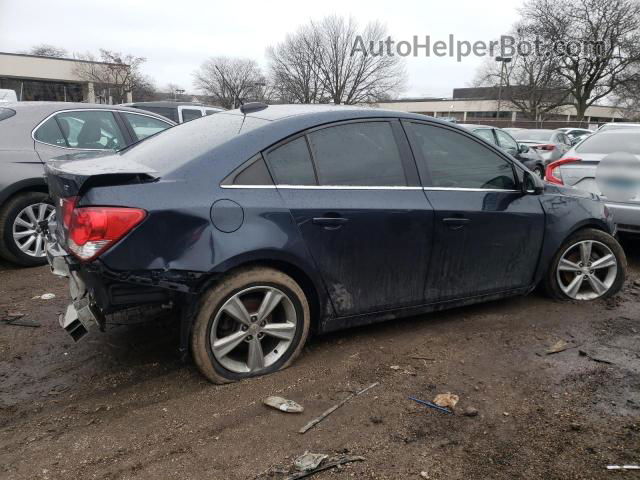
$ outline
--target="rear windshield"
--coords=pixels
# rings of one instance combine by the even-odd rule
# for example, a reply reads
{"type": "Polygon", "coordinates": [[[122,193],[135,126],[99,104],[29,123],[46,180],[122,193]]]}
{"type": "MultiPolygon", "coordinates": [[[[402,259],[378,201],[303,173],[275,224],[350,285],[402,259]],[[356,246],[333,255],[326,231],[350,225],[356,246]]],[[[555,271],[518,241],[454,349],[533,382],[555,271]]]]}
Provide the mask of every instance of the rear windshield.
{"type": "Polygon", "coordinates": [[[640,129],[628,132],[618,130],[613,133],[601,134],[596,134],[584,140],[575,150],[580,153],[599,154],[608,154],[616,152],[625,152],[640,156],[640,129]]]}
{"type": "Polygon", "coordinates": [[[123,151],[123,155],[138,163],[148,166],[161,173],[177,168],[223,144],[241,133],[245,133],[270,123],[266,120],[234,114],[218,113],[218,114],[204,117],[197,121],[184,123],[166,130],[137,144],[130,148],[123,151]]]}
{"type": "Polygon", "coordinates": [[[524,140],[545,141],[549,141],[553,133],[553,130],[522,130],[518,131],[512,132],[512,136],[517,140],[524,140]]]}
{"type": "Polygon", "coordinates": [[[4,120],[13,116],[16,114],[15,110],[7,108],[0,108],[0,121],[4,120]]]}

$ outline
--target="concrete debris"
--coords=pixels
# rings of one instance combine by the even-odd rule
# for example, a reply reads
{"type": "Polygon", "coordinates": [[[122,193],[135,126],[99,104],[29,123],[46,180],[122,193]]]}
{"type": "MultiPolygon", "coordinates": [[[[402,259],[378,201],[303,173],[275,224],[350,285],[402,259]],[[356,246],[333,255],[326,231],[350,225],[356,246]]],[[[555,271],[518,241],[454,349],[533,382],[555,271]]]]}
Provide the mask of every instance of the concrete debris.
{"type": "Polygon", "coordinates": [[[282,397],[276,396],[270,396],[263,400],[264,404],[280,411],[288,413],[301,413],[305,410],[301,405],[292,400],[289,400],[282,397]]]}
{"type": "Polygon", "coordinates": [[[294,460],[294,466],[298,471],[308,472],[316,469],[328,456],[327,454],[321,454],[309,453],[308,451],[294,460]]]}
{"type": "Polygon", "coordinates": [[[569,347],[569,343],[563,340],[559,340],[549,348],[546,352],[547,355],[558,353],[559,353],[568,349],[569,347]]]}
{"type": "Polygon", "coordinates": [[[463,415],[469,417],[474,417],[478,415],[478,411],[476,408],[472,407],[466,407],[464,410],[463,415]]]}
{"type": "Polygon", "coordinates": [[[318,467],[314,469],[309,471],[299,472],[289,476],[286,480],[297,480],[309,477],[317,473],[328,470],[335,467],[349,463],[360,461],[364,461],[366,458],[359,456],[350,456],[345,455],[341,456],[334,457],[322,462],[318,467]]]}
{"type": "Polygon", "coordinates": [[[56,296],[55,294],[51,293],[45,293],[45,294],[38,296],[33,297],[33,299],[50,300],[55,298],[56,296]]]}

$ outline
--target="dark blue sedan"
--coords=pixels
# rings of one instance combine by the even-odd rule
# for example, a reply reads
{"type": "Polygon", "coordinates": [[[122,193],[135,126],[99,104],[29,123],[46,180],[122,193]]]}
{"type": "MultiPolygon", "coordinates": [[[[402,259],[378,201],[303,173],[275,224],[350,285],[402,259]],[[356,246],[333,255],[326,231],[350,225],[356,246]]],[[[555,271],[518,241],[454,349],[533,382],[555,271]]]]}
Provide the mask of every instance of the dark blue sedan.
{"type": "Polygon", "coordinates": [[[299,354],[310,333],[319,333],[528,293],[541,283],[556,298],[586,302],[616,294],[625,280],[626,257],[613,236],[615,227],[610,214],[598,195],[544,183],[503,151],[462,128],[424,116],[371,109],[324,106],[272,106],[248,104],[240,108],[181,125],[120,153],[85,159],[70,156],[47,164],[48,184],[57,209],[56,221],[48,224],[48,257],[54,272],[70,277],[72,302],[59,322],[77,341],[96,325],[104,328],[109,315],[137,315],[171,308],[180,313],[182,353],[191,352],[200,370],[213,382],[229,382],[286,368],[299,354]]]}

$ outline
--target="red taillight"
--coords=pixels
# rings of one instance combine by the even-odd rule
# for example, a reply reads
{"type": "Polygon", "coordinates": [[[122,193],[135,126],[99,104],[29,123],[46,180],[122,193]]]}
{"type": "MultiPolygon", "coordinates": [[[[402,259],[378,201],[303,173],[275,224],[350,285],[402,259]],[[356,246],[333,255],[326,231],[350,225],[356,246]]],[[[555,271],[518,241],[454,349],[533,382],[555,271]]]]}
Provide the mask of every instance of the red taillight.
{"type": "Polygon", "coordinates": [[[78,199],[78,197],[69,197],[61,199],[61,209],[62,213],[63,225],[67,230],[70,225],[72,214],[78,199]]]}
{"type": "MultiPolygon", "coordinates": [[[[95,258],[123,237],[144,219],[146,215],[146,211],[135,208],[113,207],[90,207],[81,207],[73,209],[70,215],[68,230],[68,246],[72,253],[82,260],[87,261],[95,258]]],[[[63,216],[65,211],[63,206],[63,216]]]]}
{"type": "Polygon", "coordinates": [[[582,159],[575,157],[569,157],[560,159],[551,163],[546,167],[545,178],[546,182],[562,185],[564,184],[559,169],[564,164],[580,162],[582,159]]]}
{"type": "Polygon", "coordinates": [[[537,150],[549,151],[553,151],[555,149],[555,145],[553,144],[544,144],[540,145],[535,145],[531,148],[533,148],[537,150]]]}

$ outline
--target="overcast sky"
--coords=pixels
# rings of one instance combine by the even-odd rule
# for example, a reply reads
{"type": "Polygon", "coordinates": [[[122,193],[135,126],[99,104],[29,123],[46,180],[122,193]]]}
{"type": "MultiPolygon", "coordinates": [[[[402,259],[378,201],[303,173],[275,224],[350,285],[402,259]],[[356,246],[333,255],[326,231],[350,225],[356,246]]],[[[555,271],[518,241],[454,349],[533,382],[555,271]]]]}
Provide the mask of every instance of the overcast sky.
{"type": "MultiPolygon", "coordinates": [[[[118,0],[100,2],[72,0],[0,0],[0,51],[21,52],[36,44],[46,43],[65,48],[70,52],[87,52],[105,48],[148,58],[142,71],[154,79],[158,87],[163,88],[169,83],[175,83],[190,92],[195,92],[192,82],[192,73],[207,57],[222,55],[253,58],[266,67],[265,48],[277,43],[303,23],[332,14],[354,17],[361,25],[373,20],[383,21],[394,41],[411,40],[413,35],[430,36],[432,41],[446,40],[451,33],[457,40],[486,41],[494,40],[507,31],[517,18],[520,1],[489,0],[409,1],[350,0],[286,1],[118,0]]],[[[469,56],[458,63],[455,58],[420,58],[407,57],[408,85],[402,96],[450,96],[453,88],[467,86],[473,79],[475,70],[484,59],[469,56]]]]}

